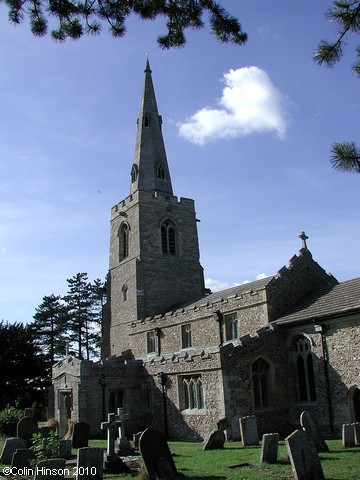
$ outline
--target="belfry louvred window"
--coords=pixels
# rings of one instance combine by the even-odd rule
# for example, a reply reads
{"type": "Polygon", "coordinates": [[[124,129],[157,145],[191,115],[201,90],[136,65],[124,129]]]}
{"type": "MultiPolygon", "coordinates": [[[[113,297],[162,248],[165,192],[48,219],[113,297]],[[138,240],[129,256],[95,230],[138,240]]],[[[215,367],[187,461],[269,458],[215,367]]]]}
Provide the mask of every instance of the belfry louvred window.
{"type": "Polygon", "coordinates": [[[176,228],[175,223],[170,220],[165,220],[161,227],[161,233],[162,253],[165,255],[177,255],[177,247],[176,228]]]}
{"type": "Polygon", "coordinates": [[[119,236],[119,261],[121,261],[127,257],[129,256],[129,227],[127,223],[123,223],[120,228],[119,231],[118,238],[119,236]]]}

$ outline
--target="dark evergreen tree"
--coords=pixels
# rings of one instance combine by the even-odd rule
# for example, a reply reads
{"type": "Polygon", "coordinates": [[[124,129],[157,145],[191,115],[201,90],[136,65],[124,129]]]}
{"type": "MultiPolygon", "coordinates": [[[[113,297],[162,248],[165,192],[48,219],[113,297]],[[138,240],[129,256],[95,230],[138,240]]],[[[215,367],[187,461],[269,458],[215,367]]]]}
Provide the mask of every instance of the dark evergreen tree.
{"type": "Polygon", "coordinates": [[[84,350],[86,359],[90,359],[91,354],[97,353],[95,348],[96,336],[95,334],[96,328],[94,323],[96,318],[94,311],[94,299],[92,286],[88,279],[87,273],[79,273],[67,280],[68,284],[68,292],[64,299],[65,300],[69,317],[68,330],[70,340],[77,346],[77,354],[80,359],[84,358],[84,350]]]}
{"type": "Polygon", "coordinates": [[[98,327],[95,340],[98,344],[103,335],[103,314],[104,306],[107,300],[107,290],[106,283],[100,279],[96,279],[92,284],[93,300],[94,321],[98,327]]]}
{"type": "MultiPolygon", "coordinates": [[[[315,61],[321,65],[323,64],[329,67],[333,67],[342,58],[343,50],[347,37],[351,34],[360,34],[360,1],[344,0],[333,1],[333,5],[327,14],[329,20],[338,25],[338,32],[333,42],[323,40],[318,47],[315,53],[315,61]]],[[[339,141],[333,144],[331,150],[331,163],[334,168],[339,171],[360,173],[360,147],[354,142],[339,141]]],[[[356,75],[360,76],[360,44],[356,48],[357,56],[356,61],[352,68],[356,75]]]]}
{"type": "Polygon", "coordinates": [[[0,409],[4,408],[7,404],[17,405],[21,408],[32,405],[34,402],[44,405],[47,392],[51,382],[51,378],[48,374],[48,364],[44,355],[35,340],[31,325],[26,325],[19,323],[11,324],[1,321],[0,327],[0,409]]]}
{"type": "Polygon", "coordinates": [[[34,321],[31,325],[35,335],[36,341],[49,360],[50,366],[52,366],[59,358],[64,356],[66,343],[66,335],[68,320],[67,308],[61,300],[61,297],[53,294],[49,296],[44,296],[42,304],[37,308],[34,317],[34,321]]]}
{"type": "Polygon", "coordinates": [[[237,44],[242,44],[246,42],[248,36],[242,30],[239,21],[228,13],[219,3],[213,0],[119,0],[65,1],[43,0],[4,0],[9,9],[9,21],[15,24],[19,24],[28,16],[30,21],[31,29],[36,36],[44,36],[48,30],[49,17],[58,25],[51,33],[53,39],[57,41],[63,41],[67,38],[77,39],[86,34],[96,34],[100,32],[102,23],[107,22],[112,36],[121,37],[126,33],[126,20],[131,15],[135,15],[144,20],[153,20],[159,17],[166,19],[167,33],[158,37],[157,41],[162,48],[180,47],[186,43],[184,32],[186,28],[199,29],[205,25],[202,19],[203,13],[208,13],[209,17],[211,32],[219,41],[237,44]]]}

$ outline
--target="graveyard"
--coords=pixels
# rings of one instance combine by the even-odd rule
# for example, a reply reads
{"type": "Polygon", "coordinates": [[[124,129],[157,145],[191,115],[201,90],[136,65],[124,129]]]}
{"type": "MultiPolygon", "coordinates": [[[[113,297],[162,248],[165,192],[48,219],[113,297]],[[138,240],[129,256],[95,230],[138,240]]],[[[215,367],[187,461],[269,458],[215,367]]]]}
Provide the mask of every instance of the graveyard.
{"type": "Polygon", "coordinates": [[[202,442],[175,441],[167,440],[161,432],[151,428],[144,430],[130,440],[125,437],[123,412],[119,411],[115,414],[109,414],[107,422],[101,422],[102,438],[90,438],[88,425],[84,422],[70,423],[69,430],[63,439],[59,439],[57,426],[37,422],[33,417],[25,416],[17,423],[16,437],[0,437],[0,479],[66,480],[71,478],[78,480],[127,480],[131,479],[148,480],[162,479],[167,480],[184,479],[201,480],[269,480],[359,480],[360,440],[360,423],[342,425],[342,439],[324,438],[316,420],[305,410],[301,415],[299,428],[283,440],[277,433],[268,433],[259,438],[255,416],[240,418],[241,441],[226,441],[227,420],[222,418],[218,423],[217,429],[209,434],[202,442]],[[56,444],[59,448],[55,451],[50,448],[56,444]],[[45,457],[50,451],[50,458],[45,457]]]}

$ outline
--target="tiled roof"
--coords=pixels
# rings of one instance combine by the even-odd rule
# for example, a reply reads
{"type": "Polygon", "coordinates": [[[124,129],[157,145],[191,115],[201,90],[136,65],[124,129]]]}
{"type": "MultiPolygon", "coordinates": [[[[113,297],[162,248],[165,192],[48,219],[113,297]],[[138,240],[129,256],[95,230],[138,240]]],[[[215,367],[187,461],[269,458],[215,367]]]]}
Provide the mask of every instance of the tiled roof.
{"type": "Polygon", "coordinates": [[[360,309],[360,278],[355,278],[325,289],[316,291],[306,295],[301,299],[279,318],[276,321],[277,324],[286,324],[309,319],[313,319],[346,313],[360,309]]]}

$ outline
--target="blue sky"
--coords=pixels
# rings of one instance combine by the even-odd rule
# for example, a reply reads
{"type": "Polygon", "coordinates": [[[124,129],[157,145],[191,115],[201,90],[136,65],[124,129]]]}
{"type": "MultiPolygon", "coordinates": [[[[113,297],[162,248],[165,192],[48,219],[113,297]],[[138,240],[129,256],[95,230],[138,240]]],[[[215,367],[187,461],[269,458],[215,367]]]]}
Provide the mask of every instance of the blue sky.
{"type": "Polygon", "coordinates": [[[220,45],[205,29],[187,34],[187,46],[179,50],[163,51],[156,45],[156,36],[164,31],[164,21],[143,22],[131,17],[125,38],[114,39],[104,30],[101,36],[55,44],[51,38],[33,38],[26,22],[18,28],[8,24],[5,5],[0,6],[0,320],[30,322],[44,295],[64,295],[67,289],[66,279],[80,272],[87,272],[90,280],[105,277],[108,267],[110,208],[129,194],[130,179],[145,62],[145,52],[149,54],[159,111],[163,117],[163,132],[175,195],[195,198],[198,219],[201,259],[208,285],[215,290],[276,273],[302,247],[298,234],[304,229],[309,237],[308,246],[317,262],[341,281],[359,276],[360,227],[359,222],[359,175],[337,173],[329,164],[329,149],[332,142],[339,140],[358,140],[360,120],[359,90],[360,82],[350,70],[355,58],[356,37],[349,41],[342,61],[332,70],[317,66],[312,59],[317,44],[324,38],[332,38],[336,30],[324,17],[331,1],[273,2],[244,0],[237,2],[226,0],[221,3],[240,20],[250,39],[245,46],[220,45]]]}

